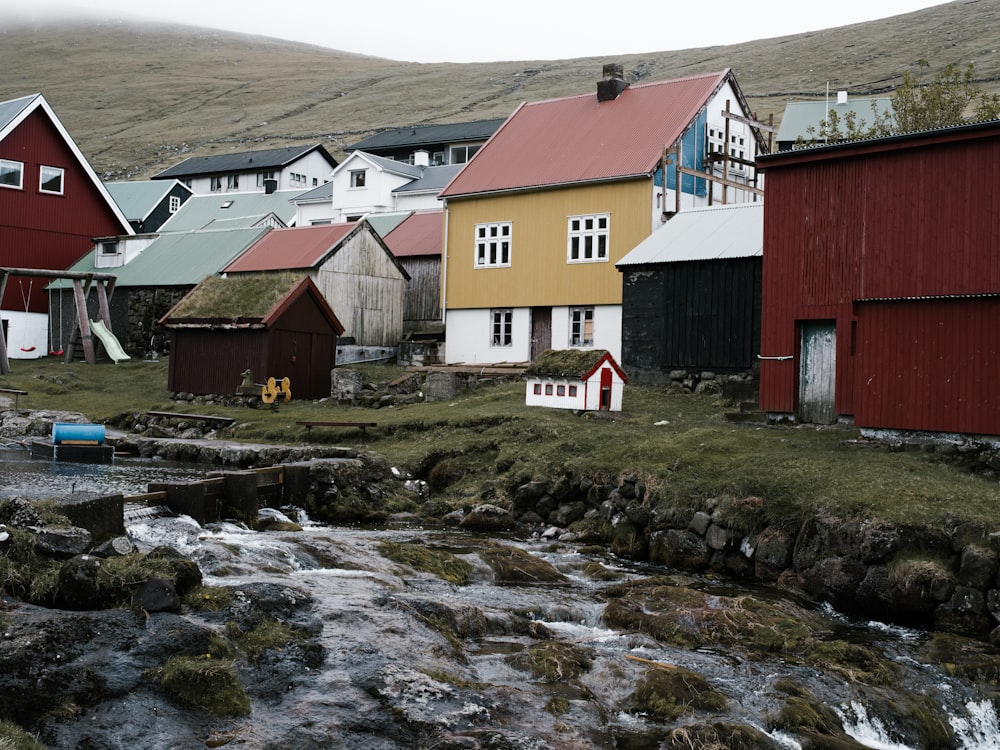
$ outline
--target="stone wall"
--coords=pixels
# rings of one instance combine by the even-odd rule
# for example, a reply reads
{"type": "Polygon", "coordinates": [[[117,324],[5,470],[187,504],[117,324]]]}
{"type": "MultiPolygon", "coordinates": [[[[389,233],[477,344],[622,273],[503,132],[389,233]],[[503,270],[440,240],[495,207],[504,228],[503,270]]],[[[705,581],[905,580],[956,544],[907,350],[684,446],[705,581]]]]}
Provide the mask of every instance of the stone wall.
{"type": "Polygon", "coordinates": [[[649,497],[642,478],[627,475],[612,483],[564,476],[550,480],[525,482],[512,489],[509,504],[496,498],[496,487],[489,488],[490,502],[510,505],[515,521],[549,528],[545,533],[572,539],[595,537],[621,556],[691,572],[711,572],[778,585],[817,600],[829,602],[842,611],[1000,641],[1000,532],[953,517],[937,528],[831,516],[821,511],[800,523],[783,526],[768,524],[765,501],[759,497],[713,499],[683,507],[649,497]]]}

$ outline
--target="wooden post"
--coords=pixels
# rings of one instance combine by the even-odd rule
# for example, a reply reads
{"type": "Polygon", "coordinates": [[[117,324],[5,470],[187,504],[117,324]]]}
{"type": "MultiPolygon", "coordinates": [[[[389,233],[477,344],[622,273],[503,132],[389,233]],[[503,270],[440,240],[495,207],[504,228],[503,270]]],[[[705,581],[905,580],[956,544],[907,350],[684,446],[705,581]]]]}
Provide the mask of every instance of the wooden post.
{"type": "MultiPolygon", "coordinates": [[[[0,374],[9,374],[10,368],[6,343],[6,338],[3,332],[2,325],[2,321],[0,321],[0,374]]],[[[0,277],[0,299],[2,301],[9,275],[5,270],[0,277]]]]}
{"type": "MultiPolygon", "coordinates": [[[[84,348],[84,353],[85,359],[88,364],[96,364],[96,357],[93,344],[93,339],[86,304],[86,299],[83,285],[80,279],[73,279],[75,302],[79,328],[84,348]]],[[[89,279],[87,286],[89,289],[89,279]]]]}
{"type": "MultiPolygon", "coordinates": [[[[728,180],[729,176],[730,132],[730,100],[726,100],[725,116],[723,158],[723,178],[728,180]]],[[[722,185],[722,204],[726,206],[728,202],[727,191],[728,189],[725,181],[722,185]]]]}

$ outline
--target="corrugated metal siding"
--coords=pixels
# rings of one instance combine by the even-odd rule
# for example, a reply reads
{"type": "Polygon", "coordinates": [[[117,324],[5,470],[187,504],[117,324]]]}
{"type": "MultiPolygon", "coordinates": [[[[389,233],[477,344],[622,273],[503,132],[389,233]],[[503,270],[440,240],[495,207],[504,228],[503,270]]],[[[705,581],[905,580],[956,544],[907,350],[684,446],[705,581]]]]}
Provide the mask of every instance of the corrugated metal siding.
{"type": "Polygon", "coordinates": [[[755,364],[759,350],[761,303],[761,262],[758,257],[737,260],[673,263],[628,270],[624,273],[622,353],[623,365],[638,381],[663,379],[658,376],[675,369],[702,369],[723,372],[749,371],[755,364]]]}
{"type": "Polygon", "coordinates": [[[267,350],[267,338],[264,331],[234,331],[222,332],[199,329],[179,329],[172,331],[168,378],[168,390],[175,392],[188,392],[198,394],[224,394],[235,393],[242,380],[242,374],[247,368],[251,370],[256,381],[262,383],[268,369],[267,350]]]}
{"type": "MultiPolygon", "coordinates": [[[[837,332],[837,414],[855,414],[855,394],[863,389],[864,377],[855,373],[851,331],[856,322],[854,300],[873,298],[981,294],[1000,290],[1000,255],[996,251],[996,239],[1000,234],[1000,212],[995,211],[995,176],[1000,168],[1000,139],[976,133],[957,139],[888,142],[879,149],[867,143],[862,157],[843,151],[836,158],[798,154],[787,162],[768,166],[764,230],[764,265],[761,382],[761,407],[767,411],[794,413],[796,407],[797,361],[769,357],[798,357],[798,328],[800,321],[835,320],[837,332]]],[[[909,404],[912,410],[926,409],[927,405],[909,404]]],[[[887,352],[885,367],[895,366],[887,352]]]]}
{"type": "Polygon", "coordinates": [[[647,179],[493,197],[488,199],[464,199],[449,202],[447,249],[448,257],[446,303],[449,308],[531,307],[582,304],[621,304],[621,279],[614,264],[651,233],[652,183],[647,179]],[[567,221],[570,216],[610,212],[609,261],[598,263],[567,263],[567,221]],[[511,267],[474,269],[474,241],[476,223],[512,221],[511,267]]]}
{"type": "Polygon", "coordinates": [[[863,304],[859,306],[857,330],[857,389],[855,423],[863,427],[1000,435],[1000,327],[1000,300],[979,298],[970,300],[905,301],[863,304]]]}
{"type": "MultiPolygon", "coordinates": [[[[38,109],[30,115],[0,143],[0,157],[24,163],[23,186],[22,190],[0,189],[0,266],[65,269],[89,251],[94,237],[113,235],[125,232],[112,209],[86,174],[57,129],[42,110],[38,109]],[[38,191],[40,165],[64,168],[63,195],[42,194],[38,191]]],[[[17,279],[10,280],[1,306],[5,309],[25,310],[21,293],[30,294],[29,309],[34,312],[47,312],[47,295],[44,289],[47,280],[37,278],[19,283],[17,279]]]]}

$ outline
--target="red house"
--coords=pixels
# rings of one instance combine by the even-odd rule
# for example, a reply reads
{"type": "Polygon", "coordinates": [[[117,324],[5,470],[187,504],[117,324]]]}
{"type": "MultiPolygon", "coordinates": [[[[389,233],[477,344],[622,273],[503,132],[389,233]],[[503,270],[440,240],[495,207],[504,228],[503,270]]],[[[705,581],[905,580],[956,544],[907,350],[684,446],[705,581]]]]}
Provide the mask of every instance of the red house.
{"type": "MultiPolygon", "coordinates": [[[[42,95],[33,95],[0,103],[0,267],[64,270],[89,251],[95,238],[133,233],[128,221],[42,95]]],[[[11,277],[0,301],[0,316],[7,334],[11,356],[36,357],[48,352],[46,278],[11,277]]]]}
{"type": "Polygon", "coordinates": [[[757,165],[767,172],[768,196],[765,201],[760,382],[760,406],[765,412],[816,424],[852,419],[855,425],[868,430],[1000,436],[1000,216],[996,175],[1000,169],[1000,120],[876,139],[778,153],[760,157],[757,165]]]}

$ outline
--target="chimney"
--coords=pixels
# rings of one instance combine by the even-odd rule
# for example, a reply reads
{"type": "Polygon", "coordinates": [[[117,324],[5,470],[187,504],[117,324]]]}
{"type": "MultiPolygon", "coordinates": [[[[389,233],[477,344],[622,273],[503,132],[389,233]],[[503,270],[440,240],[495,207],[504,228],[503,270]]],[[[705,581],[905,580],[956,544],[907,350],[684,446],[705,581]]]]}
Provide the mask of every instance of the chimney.
{"type": "Polygon", "coordinates": [[[845,89],[837,92],[837,104],[840,105],[846,104],[848,100],[848,93],[845,89]]]}
{"type": "Polygon", "coordinates": [[[614,101],[628,87],[628,83],[623,80],[623,69],[621,64],[605,64],[603,67],[603,80],[599,81],[597,85],[597,98],[599,102],[614,101]]]}
{"type": "Polygon", "coordinates": [[[414,166],[423,167],[429,166],[429,153],[426,149],[415,150],[413,157],[413,162],[414,166]]]}

